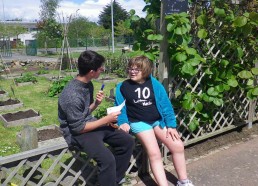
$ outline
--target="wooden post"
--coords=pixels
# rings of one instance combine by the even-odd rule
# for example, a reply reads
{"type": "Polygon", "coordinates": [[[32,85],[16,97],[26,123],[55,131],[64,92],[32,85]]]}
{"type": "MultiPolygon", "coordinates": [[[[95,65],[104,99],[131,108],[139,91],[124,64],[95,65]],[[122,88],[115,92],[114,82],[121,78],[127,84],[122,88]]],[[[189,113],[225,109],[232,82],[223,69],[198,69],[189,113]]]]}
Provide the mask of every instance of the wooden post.
{"type": "Polygon", "coordinates": [[[172,86],[171,81],[171,77],[169,74],[171,67],[171,65],[168,54],[168,39],[167,24],[165,18],[166,15],[175,13],[186,12],[188,7],[188,0],[175,1],[167,0],[161,0],[161,6],[160,25],[160,31],[162,36],[163,34],[163,39],[160,45],[160,49],[159,68],[158,70],[159,74],[159,80],[163,85],[168,93],[170,98],[170,90],[172,86]]]}
{"type": "MultiPolygon", "coordinates": [[[[251,129],[252,127],[252,126],[254,119],[255,112],[257,103],[257,99],[255,100],[250,100],[249,105],[248,120],[248,129],[251,129]]],[[[258,77],[256,77],[254,83],[254,85],[257,85],[258,83],[258,77]]],[[[258,68],[258,62],[255,63],[255,68],[258,68]]]]}
{"type": "Polygon", "coordinates": [[[168,93],[169,91],[169,82],[170,84],[169,77],[170,66],[169,59],[167,50],[168,46],[167,37],[168,34],[166,30],[167,24],[165,19],[164,2],[165,1],[161,1],[161,10],[160,27],[161,35],[163,35],[163,39],[160,45],[160,53],[159,64],[158,68],[159,80],[163,85],[165,88],[168,93]]]}
{"type": "Polygon", "coordinates": [[[34,127],[27,125],[26,125],[21,132],[18,133],[17,138],[17,143],[20,145],[21,151],[25,151],[37,148],[38,146],[38,140],[37,129],[34,127]]]}

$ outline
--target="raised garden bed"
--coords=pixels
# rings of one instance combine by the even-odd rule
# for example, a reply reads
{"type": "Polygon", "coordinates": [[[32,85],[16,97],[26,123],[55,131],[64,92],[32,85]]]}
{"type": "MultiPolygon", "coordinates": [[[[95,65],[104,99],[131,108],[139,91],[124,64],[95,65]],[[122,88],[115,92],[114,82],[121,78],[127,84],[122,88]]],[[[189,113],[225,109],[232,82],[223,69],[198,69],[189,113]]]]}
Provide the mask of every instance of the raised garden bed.
{"type": "Polygon", "coordinates": [[[16,83],[17,86],[24,86],[34,84],[33,82],[22,82],[20,83],[16,83]]]}
{"type": "Polygon", "coordinates": [[[1,75],[2,78],[7,79],[13,79],[22,77],[22,74],[20,73],[10,73],[12,74],[9,73],[1,75]]]}
{"type": "Polygon", "coordinates": [[[111,82],[116,82],[117,80],[117,78],[116,77],[104,76],[106,77],[101,77],[97,79],[96,80],[96,81],[104,83],[111,82]]]}
{"type": "Polygon", "coordinates": [[[0,111],[4,111],[11,110],[22,107],[23,106],[23,102],[22,104],[19,100],[15,99],[9,99],[5,101],[0,101],[0,111]]]}
{"type": "Polygon", "coordinates": [[[3,90],[0,90],[0,100],[3,100],[7,98],[8,94],[9,93],[3,90]]]}
{"type": "Polygon", "coordinates": [[[21,126],[26,125],[30,123],[38,123],[40,122],[42,118],[41,115],[34,110],[32,109],[28,109],[30,110],[20,111],[12,113],[1,114],[0,117],[0,119],[4,122],[4,126],[6,127],[21,126]]]}
{"type": "Polygon", "coordinates": [[[14,80],[17,86],[21,86],[30,84],[38,82],[37,81],[37,80],[35,76],[33,74],[29,73],[25,73],[24,75],[19,78],[15,78],[14,80]]]}
{"type": "Polygon", "coordinates": [[[50,145],[55,144],[62,141],[63,142],[65,141],[62,135],[62,133],[57,125],[49,125],[51,126],[46,126],[38,128],[37,127],[38,141],[38,147],[46,146],[50,145]]]}

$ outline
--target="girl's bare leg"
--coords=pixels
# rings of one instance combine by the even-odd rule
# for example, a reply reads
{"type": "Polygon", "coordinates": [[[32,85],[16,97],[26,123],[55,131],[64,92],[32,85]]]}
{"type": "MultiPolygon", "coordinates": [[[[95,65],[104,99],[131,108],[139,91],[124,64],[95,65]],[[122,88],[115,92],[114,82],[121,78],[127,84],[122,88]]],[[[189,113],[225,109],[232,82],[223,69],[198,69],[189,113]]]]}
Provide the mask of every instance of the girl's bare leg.
{"type": "Polygon", "coordinates": [[[184,151],[184,145],[181,139],[175,140],[173,140],[171,136],[168,136],[167,138],[166,132],[166,128],[163,128],[163,129],[158,126],[157,125],[154,129],[155,134],[158,140],[159,140],[168,148],[171,153],[173,163],[178,176],[178,179],[181,180],[187,179],[186,165],[184,151]]]}
{"type": "Polygon", "coordinates": [[[153,130],[149,130],[141,132],[135,135],[140,140],[148,155],[150,162],[151,169],[154,176],[158,185],[161,186],[168,186],[168,184],[164,169],[163,162],[160,150],[158,144],[158,143],[153,130]]]}

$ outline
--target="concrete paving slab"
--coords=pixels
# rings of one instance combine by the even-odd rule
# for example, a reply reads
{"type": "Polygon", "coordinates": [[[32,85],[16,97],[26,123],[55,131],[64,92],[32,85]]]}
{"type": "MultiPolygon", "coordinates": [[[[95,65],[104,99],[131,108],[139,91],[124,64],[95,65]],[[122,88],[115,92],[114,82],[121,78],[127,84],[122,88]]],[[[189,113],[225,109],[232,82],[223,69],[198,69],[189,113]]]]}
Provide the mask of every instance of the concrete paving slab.
{"type": "MultiPolygon", "coordinates": [[[[254,137],[254,138],[248,141],[239,143],[228,147],[229,148],[223,148],[215,152],[200,158],[191,161],[187,164],[187,168],[189,179],[191,179],[195,186],[258,186],[258,137],[254,137]]],[[[176,174],[174,170],[170,173],[167,172],[167,178],[169,181],[169,186],[173,186],[176,185],[176,174]]],[[[155,181],[150,179],[140,181],[134,186],[156,186],[155,181]]]]}

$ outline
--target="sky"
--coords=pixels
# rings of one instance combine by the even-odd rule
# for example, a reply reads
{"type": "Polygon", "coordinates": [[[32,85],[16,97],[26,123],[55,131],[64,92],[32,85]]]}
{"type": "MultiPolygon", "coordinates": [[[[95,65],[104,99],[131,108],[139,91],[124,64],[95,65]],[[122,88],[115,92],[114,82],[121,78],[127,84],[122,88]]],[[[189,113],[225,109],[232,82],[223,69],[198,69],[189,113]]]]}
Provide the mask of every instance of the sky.
{"type": "MultiPolygon", "coordinates": [[[[61,0],[60,7],[57,11],[59,16],[59,20],[61,21],[70,16],[76,16],[78,15],[86,17],[91,21],[98,22],[98,16],[105,6],[112,2],[109,0],[61,0]]],[[[24,21],[34,21],[39,19],[40,7],[41,3],[40,0],[0,0],[0,21],[14,19],[18,18],[24,21]]],[[[129,12],[131,9],[135,10],[137,15],[143,17],[146,15],[142,10],[146,4],[145,4],[144,0],[116,0],[123,8],[129,12]]]]}

